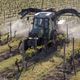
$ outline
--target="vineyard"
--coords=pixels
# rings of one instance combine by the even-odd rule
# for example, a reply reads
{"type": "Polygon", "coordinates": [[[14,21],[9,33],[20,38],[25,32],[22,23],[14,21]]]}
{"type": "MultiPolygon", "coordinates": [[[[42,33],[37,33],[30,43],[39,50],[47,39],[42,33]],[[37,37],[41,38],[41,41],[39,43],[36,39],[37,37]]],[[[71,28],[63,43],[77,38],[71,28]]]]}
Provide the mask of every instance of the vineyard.
{"type": "MultiPolygon", "coordinates": [[[[18,1],[14,0],[15,1],[9,0],[7,0],[3,1],[5,0],[0,0],[0,24],[3,23],[4,23],[4,22],[7,18],[18,17],[18,12],[22,9],[29,7],[34,7],[41,8],[42,2],[41,0],[16,0],[18,1]]],[[[48,1],[44,0],[44,3],[43,8],[50,8],[51,7],[56,9],[57,10],[64,8],[74,8],[78,10],[80,10],[80,3],[79,5],[80,1],[78,0],[74,1],[76,0],[46,0],[48,1]]]]}
{"type": "Polygon", "coordinates": [[[22,17],[18,14],[22,9],[31,8],[29,7],[43,9],[54,8],[56,11],[67,8],[72,8],[76,10],[80,13],[80,0],[0,0],[0,80],[80,80],[80,18],[77,17],[73,15],[69,16],[62,16],[58,19],[60,20],[64,20],[64,24],[58,24],[59,27],[61,31],[64,31],[64,35],[59,35],[56,37],[56,41],[55,45],[52,45],[50,41],[47,45],[42,45],[38,46],[35,48],[32,47],[25,51],[20,49],[21,41],[22,43],[25,38],[28,38],[29,34],[29,32],[32,28],[32,23],[33,15],[28,15],[29,17],[29,21],[26,17],[22,19],[19,18],[22,17]],[[68,40],[69,38],[69,42],[68,40]],[[56,45],[58,46],[55,46],[56,45]]]}

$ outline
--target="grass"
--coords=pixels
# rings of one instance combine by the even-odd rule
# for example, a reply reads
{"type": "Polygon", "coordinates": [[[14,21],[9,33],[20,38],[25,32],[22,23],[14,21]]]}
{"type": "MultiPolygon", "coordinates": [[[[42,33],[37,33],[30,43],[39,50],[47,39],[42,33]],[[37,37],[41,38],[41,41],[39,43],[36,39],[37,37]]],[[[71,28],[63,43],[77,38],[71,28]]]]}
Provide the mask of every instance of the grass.
{"type": "Polygon", "coordinates": [[[5,41],[3,40],[7,39],[7,34],[2,36],[1,37],[1,41],[5,41]]]}
{"type": "MultiPolygon", "coordinates": [[[[10,34],[8,33],[4,34],[1,36],[1,41],[3,41],[7,40],[7,36],[10,34]]],[[[16,38],[12,38],[12,42],[14,40],[18,40],[16,38]]]]}
{"type": "Polygon", "coordinates": [[[77,73],[77,74],[73,76],[72,76],[70,80],[80,80],[80,71],[78,72],[77,73]]]}
{"type": "Polygon", "coordinates": [[[10,58],[1,62],[0,63],[0,72],[10,68],[11,67],[15,64],[16,58],[19,60],[23,59],[22,58],[21,55],[17,55],[15,56],[10,58]]]}
{"type": "Polygon", "coordinates": [[[55,56],[52,56],[52,58],[51,59],[54,59],[54,62],[50,62],[48,59],[47,61],[43,61],[43,62],[41,62],[41,64],[40,63],[38,63],[35,65],[34,70],[33,67],[30,67],[26,72],[23,72],[23,74],[21,76],[19,80],[39,80],[40,79],[41,80],[42,76],[45,75],[46,73],[48,73],[49,70],[51,70],[51,69],[55,69],[55,67],[61,63],[62,59],[58,57],[55,56]],[[33,70],[32,69],[33,69],[33,70]]]}
{"type": "MultiPolygon", "coordinates": [[[[71,54],[73,49],[73,45],[71,41],[67,46],[66,44],[66,58],[70,58],[69,57],[71,54]]],[[[80,41],[79,40],[75,40],[74,46],[75,50],[76,50],[80,49],[80,41]]],[[[63,48],[61,51],[61,55],[63,55],[63,48]]]]}
{"type": "MultiPolygon", "coordinates": [[[[62,62],[62,58],[60,56],[62,55],[63,57],[63,50],[62,48],[59,52],[54,55],[53,54],[51,58],[46,60],[47,61],[41,61],[41,65],[40,62],[36,64],[35,65],[34,69],[32,71],[33,66],[29,67],[27,71],[24,71],[20,77],[20,80],[37,80],[42,79],[43,76],[47,74],[50,70],[55,69],[55,67],[61,63],[62,62]],[[50,62],[50,60],[54,60],[54,62],[50,62]]],[[[5,71],[3,70],[7,71],[5,70],[12,67],[12,64],[13,66],[17,57],[19,60],[22,59],[21,55],[17,55],[1,62],[0,63],[0,71],[5,71]]],[[[72,51],[72,43],[70,43],[66,49],[67,49],[66,52],[66,58],[70,58],[68,57],[72,54],[69,53],[72,51]]],[[[30,55],[33,55],[31,54],[36,52],[36,50],[32,49],[30,49],[26,52],[30,55]]],[[[80,41],[76,41],[78,42],[75,42],[75,49],[76,49],[80,48],[80,41]]],[[[17,41],[14,41],[14,42],[10,44],[13,46],[14,46],[14,43],[15,43],[16,46],[17,41]]],[[[76,80],[75,77],[73,77],[75,76],[71,77],[75,79],[71,79],[73,80],[76,80]]],[[[5,48],[3,47],[5,50],[6,48],[5,46],[5,48]]],[[[38,48],[40,48],[39,46],[38,48]]]]}
{"type": "MultiPolygon", "coordinates": [[[[4,44],[6,45],[0,46],[0,54],[5,53],[3,52],[9,51],[9,49],[8,44],[4,44]]],[[[17,40],[13,42],[10,42],[10,44],[13,48],[17,47],[20,41],[18,40],[17,40]]]]}
{"type": "MultiPolygon", "coordinates": [[[[54,60],[54,62],[50,62],[47,58],[47,61],[42,61],[41,65],[40,63],[38,63],[36,64],[33,70],[32,71],[32,67],[31,67],[25,72],[23,72],[19,80],[42,80],[43,76],[50,73],[48,72],[51,70],[55,70],[55,67],[61,63],[62,63],[63,59],[59,56],[63,56],[63,49],[61,49],[61,50],[50,58],[50,60],[54,60]]],[[[72,43],[70,43],[66,49],[66,59],[68,59],[70,57],[72,49],[72,43]]],[[[75,42],[75,49],[76,49],[80,48],[80,42],[75,42]]],[[[78,80],[76,79],[71,79],[74,80],[78,80]]]]}
{"type": "MultiPolygon", "coordinates": [[[[47,74],[50,70],[55,69],[56,66],[58,65],[62,62],[62,58],[59,56],[62,55],[63,57],[63,49],[61,49],[59,53],[59,54],[52,55],[52,58],[49,58],[54,60],[53,64],[52,62],[51,62],[47,59],[46,61],[42,61],[40,65],[40,63],[35,64],[35,66],[33,70],[32,71],[33,66],[30,67],[30,69],[29,67],[27,71],[23,72],[20,78],[20,80],[37,80],[42,79],[43,76],[47,74]]],[[[10,68],[13,67],[13,66],[15,63],[16,58],[20,59],[18,60],[22,59],[21,55],[17,55],[1,62],[0,63],[0,71],[4,71],[5,69],[5,71],[10,68]]],[[[70,58],[68,57],[72,54],[69,53],[72,51],[72,43],[70,43],[66,49],[66,58],[70,58]]],[[[29,49],[27,52],[30,56],[37,51],[33,49],[29,49]]],[[[3,49],[1,51],[3,52],[9,49],[7,45],[8,44],[5,45],[1,47],[0,48],[1,49],[3,49]]],[[[80,41],[76,41],[75,44],[75,49],[76,49],[80,48],[80,41]]],[[[17,45],[18,44],[18,40],[11,43],[11,44],[13,47],[17,45]]],[[[75,79],[71,79],[73,80],[76,80],[75,77],[73,77],[75,76],[71,77],[75,79]]],[[[42,46],[38,47],[39,48],[42,46]]]]}

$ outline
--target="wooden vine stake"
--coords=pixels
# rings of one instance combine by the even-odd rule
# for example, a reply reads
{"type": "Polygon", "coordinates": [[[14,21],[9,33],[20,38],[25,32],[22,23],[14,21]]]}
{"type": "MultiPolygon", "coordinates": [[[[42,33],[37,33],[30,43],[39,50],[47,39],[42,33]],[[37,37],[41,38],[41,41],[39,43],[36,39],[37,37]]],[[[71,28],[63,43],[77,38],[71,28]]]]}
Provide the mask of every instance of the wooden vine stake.
{"type": "Polygon", "coordinates": [[[10,40],[12,40],[12,28],[11,17],[11,3],[9,1],[9,6],[10,10],[9,8],[10,16],[9,14],[10,22],[10,40]]]}
{"type": "Polygon", "coordinates": [[[63,70],[64,68],[63,72],[64,76],[64,80],[66,80],[66,46],[64,41],[64,65],[62,66],[64,66],[63,70]]]}
{"type": "MultiPolygon", "coordinates": [[[[67,25],[67,29],[66,27],[67,31],[67,43],[69,38],[69,33],[68,24],[67,25]]],[[[68,45],[67,44],[67,46],[68,46],[68,45]]]]}
{"type": "Polygon", "coordinates": [[[72,46],[73,46],[72,49],[72,57],[73,61],[72,61],[74,73],[76,76],[76,71],[75,67],[74,56],[75,51],[74,50],[74,39],[73,37],[72,46]]]}
{"type": "Polygon", "coordinates": [[[25,49],[24,44],[25,46],[24,42],[25,43],[23,39],[22,44],[22,54],[21,52],[22,58],[22,68],[25,69],[26,69],[26,65],[25,56],[25,52],[24,47],[25,49]]]}

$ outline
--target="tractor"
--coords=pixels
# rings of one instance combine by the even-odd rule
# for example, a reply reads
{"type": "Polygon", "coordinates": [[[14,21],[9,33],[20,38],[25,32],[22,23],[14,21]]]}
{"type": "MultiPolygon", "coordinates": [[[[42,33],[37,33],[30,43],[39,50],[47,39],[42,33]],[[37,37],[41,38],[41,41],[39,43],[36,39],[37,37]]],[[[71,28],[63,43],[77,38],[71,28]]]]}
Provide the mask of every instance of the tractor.
{"type": "MultiPolygon", "coordinates": [[[[55,14],[56,13],[50,12],[38,12],[40,13],[36,13],[34,16],[33,23],[33,27],[30,33],[29,34],[29,39],[34,39],[34,41],[37,40],[37,44],[35,45],[39,45],[44,43],[44,41],[47,41],[53,39],[53,38],[57,33],[58,27],[56,25],[56,20],[54,20],[52,19],[55,14]],[[54,33],[55,33],[55,34],[54,35],[54,33]]],[[[33,41],[33,43],[34,43],[34,42],[33,41]]]]}
{"type": "Polygon", "coordinates": [[[26,9],[22,9],[22,10],[19,14],[22,16],[21,19],[25,16],[30,13],[35,13],[34,16],[33,21],[32,25],[33,23],[33,27],[29,34],[28,38],[23,41],[24,46],[24,50],[26,50],[30,47],[36,47],[38,45],[47,44],[48,41],[52,40],[53,43],[57,44],[56,41],[56,36],[59,34],[63,34],[61,33],[60,33],[57,25],[58,18],[62,15],[66,13],[70,13],[74,14],[79,17],[80,17],[79,12],[74,9],[64,9],[57,11],[56,11],[52,8],[45,10],[34,8],[30,8],[26,9]]]}

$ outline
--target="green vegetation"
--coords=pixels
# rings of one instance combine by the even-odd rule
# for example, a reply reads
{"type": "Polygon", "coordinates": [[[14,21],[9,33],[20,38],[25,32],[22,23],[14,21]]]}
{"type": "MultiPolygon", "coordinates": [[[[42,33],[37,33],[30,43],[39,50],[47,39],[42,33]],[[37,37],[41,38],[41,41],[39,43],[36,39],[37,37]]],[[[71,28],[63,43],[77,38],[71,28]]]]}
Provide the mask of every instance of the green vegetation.
{"type": "Polygon", "coordinates": [[[3,41],[7,39],[7,34],[6,34],[2,36],[1,37],[1,41],[3,41]]]}
{"type": "Polygon", "coordinates": [[[16,59],[21,60],[22,59],[21,55],[17,55],[15,56],[10,58],[1,62],[0,63],[0,72],[10,68],[11,66],[12,68],[15,63],[16,59]]]}
{"type": "MultiPolygon", "coordinates": [[[[4,44],[6,45],[0,46],[0,54],[4,52],[9,51],[9,49],[8,44],[4,44]]],[[[18,46],[20,41],[18,40],[17,40],[13,42],[10,42],[10,45],[13,49],[17,47],[18,46]]]]}
{"type": "Polygon", "coordinates": [[[80,80],[80,71],[78,72],[77,73],[77,74],[73,76],[72,77],[70,80],[80,80]]]}
{"type": "MultiPolygon", "coordinates": [[[[44,75],[49,74],[47,73],[51,70],[54,70],[56,66],[60,64],[60,62],[61,64],[63,60],[61,56],[63,56],[63,49],[60,49],[58,53],[58,50],[55,54],[54,52],[54,56],[53,53],[50,58],[46,59],[46,61],[42,60],[38,63],[28,68],[28,70],[24,72],[23,70],[21,77],[20,75],[20,80],[26,80],[26,78],[29,80],[34,80],[41,79],[44,75]],[[34,68],[33,70],[33,66],[35,66],[34,68]],[[51,62],[52,61],[54,62],[51,62]]],[[[16,59],[16,58],[20,60],[22,59],[22,56],[21,55],[17,55],[15,56],[10,58],[6,60],[2,60],[4,61],[0,62],[0,65],[1,63],[0,68],[1,73],[2,71],[6,71],[8,69],[12,68],[15,63],[16,59]]],[[[66,58],[68,59],[70,57],[72,49],[72,43],[69,43],[68,47],[66,49],[66,58]]],[[[29,49],[27,50],[25,55],[31,57],[34,55],[36,55],[34,54],[38,51],[33,49],[29,49]]],[[[80,42],[78,41],[79,42],[74,42],[76,43],[75,47],[75,51],[77,54],[77,52],[80,48],[80,42]]],[[[14,40],[14,41],[10,43],[13,47],[15,44],[15,47],[17,43],[18,45],[18,41],[14,40]]],[[[4,50],[2,51],[6,51],[7,48],[5,47],[0,47],[0,49],[3,48],[4,50]]],[[[60,39],[64,39],[61,35],[57,37],[60,39]]],[[[36,47],[39,49],[43,47],[41,46],[36,47]]],[[[5,46],[9,47],[6,45],[8,44],[4,45],[5,46]]]]}
{"type": "Polygon", "coordinates": [[[37,50],[32,49],[28,49],[26,52],[26,56],[31,57],[35,55],[37,51],[37,50]]]}
{"type": "MultiPolygon", "coordinates": [[[[42,78],[42,76],[47,74],[49,70],[50,71],[52,69],[56,69],[54,68],[62,62],[62,59],[61,58],[57,56],[56,58],[56,56],[52,54],[51,57],[52,55],[52,57],[48,59],[48,57],[46,61],[42,61],[36,64],[35,65],[33,70],[33,66],[29,68],[26,72],[23,72],[20,78],[20,80],[38,80],[42,78]],[[54,60],[54,62],[50,62],[50,60],[54,60]]],[[[57,54],[56,52],[55,54],[57,54]]]]}

